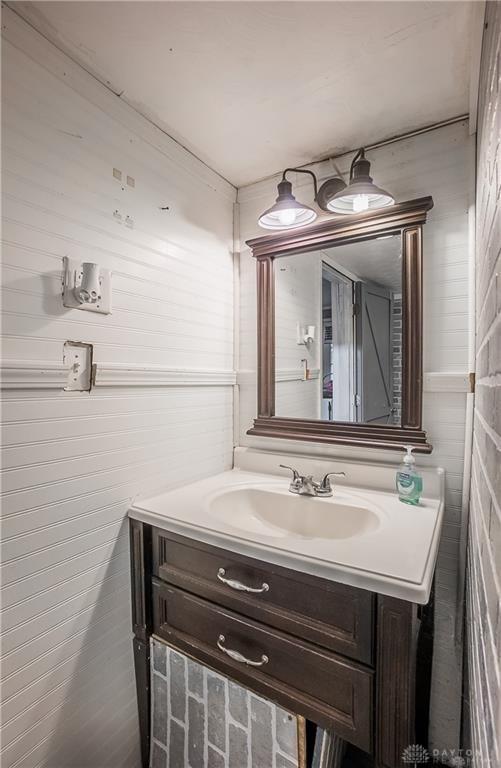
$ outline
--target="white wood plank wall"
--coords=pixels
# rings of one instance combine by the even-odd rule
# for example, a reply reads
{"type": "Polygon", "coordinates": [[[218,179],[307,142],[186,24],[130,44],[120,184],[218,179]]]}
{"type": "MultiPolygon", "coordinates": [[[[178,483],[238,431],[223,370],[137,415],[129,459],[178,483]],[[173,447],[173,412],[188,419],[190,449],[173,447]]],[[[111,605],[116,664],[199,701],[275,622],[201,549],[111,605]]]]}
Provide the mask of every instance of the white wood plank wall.
{"type": "MultiPolygon", "coordinates": [[[[474,180],[471,173],[474,139],[468,135],[467,122],[461,122],[379,148],[369,153],[373,174],[378,184],[394,192],[398,201],[432,194],[435,204],[424,230],[424,370],[431,373],[468,373],[468,274],[469,210],[474,180]]],[[[459,578],[458,568],[460,547],[466,395],[464,391],[424,392],[424,425],[435,448],[431,457],[419,459],[423,464],[440,465],[446,469],[446,516],[436,576],[436,623],[434,677],[432,703],[432,743],[438,748],[458,747],[461,698],[461,649],[456,632],[456,607],[459,578]]],[[[277,177],[239,189],[238,195],[240,218],[240,334],[239,367],[242,373],[241,379],[239,416],[241,445],[301,453],[308,451],[331,456],[356,456],[398,463],[398,456],[387,452],[362,452],[341,447],[329,449],[310,443],[262,439],[245,435],[256,413],[256,318],[255,265],[245,244],[245,240],[263,233],[257,225],[257,217],[276,197],[277,177]]],[[[311,182],[298,173],[294,193],[299,200],[309,203],[313,196],[311,182]]],[[[322,180],[336,174],[334,168],[327,162],[310,166],[322,180]]],[[[347,172],[352,155],[336,160],[342,172],[347,172]]]]}
{"type": "Polygon", "coordinates": [[[320,316],[321,282],[318,272],[320,267],[316,263],[313,269],[302,257],[290,257],[286,262],[282,262],[278,270],[275,288],[275,337],[277,341],[275,351],[276,373],[276,414],[282,416],[295,416],[305,418],[316,418],[320,408],[320,392],[319,373],[315,378],[301,381],[305,363],[311,372],[317,372],[319,368],[319,346],[321,342],[320,316]],[[297,343],[297,322],[302,326],[314,325],[316,330],[316,339],[307,346],[297,343]],[[284,371],[296,371],[296,381],[287,380],[284,375],[284,371]]]}
{"type": "Polygon", "coordinates": [[[225,381],[206,386],[106,387],[87,393],[69,393],[59,389],[6,391],[3,406],[2,635],[2,765],[6,768],[125,768],[139,765],[130,624],[128,532],[125,517],[131,498],[154,487],[176,485],[232,467],[233,274],[232,239],[235,189],[133,111],[18,18],[12,10],[3,9],[3,261],[2,284],[4,361],[61,363],[66,339],[93,343],[95,362],[109,368],[121,364],[229,371],[225,381]],[[63,308],[59,294],[64,255],[96,262],[113,271],[113,312],[109,317],[63,308]],[[113,167],[134,178],[135,187],[120,184],[113,176],[113,167]],[[123,225],[126,215],[134,221],[133,229],[123,225]]]}

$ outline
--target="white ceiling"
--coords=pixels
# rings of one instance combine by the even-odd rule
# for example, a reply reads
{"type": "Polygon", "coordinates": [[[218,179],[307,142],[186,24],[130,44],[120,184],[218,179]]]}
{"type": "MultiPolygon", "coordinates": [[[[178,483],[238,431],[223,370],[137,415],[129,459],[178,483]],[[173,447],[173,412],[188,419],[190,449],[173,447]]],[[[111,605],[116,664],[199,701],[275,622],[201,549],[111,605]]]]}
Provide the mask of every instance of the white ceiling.
{"type": "Polygon", "coordinates": [[[339,266],[353,279],[368,281],[389,289],[396,293],[401,293],[402,287],[401,237],[398,235],[389,237],[385,236],[357,243],[351,243],[323,250],[323,254],[328,257],[328,263],[339,266]]]}
{"type": "Polygon", "coordinates": [[[470,63],[469,25],[474,2],[344,2],[305,0],[298,2],[205,2],[14,2],[10,6],[127,101],[236,186],[245,185],[289,166],[299,165],[467,112],[470,63]]]}

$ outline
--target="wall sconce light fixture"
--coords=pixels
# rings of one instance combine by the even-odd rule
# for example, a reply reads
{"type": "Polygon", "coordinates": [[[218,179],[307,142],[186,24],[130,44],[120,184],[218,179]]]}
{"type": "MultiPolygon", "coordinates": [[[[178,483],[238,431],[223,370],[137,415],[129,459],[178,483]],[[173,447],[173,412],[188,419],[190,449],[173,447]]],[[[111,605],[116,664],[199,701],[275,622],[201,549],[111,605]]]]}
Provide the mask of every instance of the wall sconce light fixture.
{"type": "Polygon", "coordinates": [[[342,214],[359,213],[371,209],[376,209],[391,206],[395,201],[391,194],[375,185],[370,174],[370,163],[365,157],[365,149],[360,149],[355,156],[350,167],[350,180],[348,186],[336,193],[327,204],[327,209],[332,212],[342,214]]]}
{"type": "Polygon", "coordinates": [[[314,342],[315,338],[316,330],[315,325],[303,325],[298,322],[296,336],[297,334],[297,345],[303,345],[308,347],[314,342]]]}
{"type": "Polygon", "coordinates": [[[63,262],[64,269],[63,278],[63,303],[65,307],[85,310],[105,314],[111,314],[111,272],[100,268],[98,264],[91,262],[81,262],[64,257],[63,262]]]}
{"type": "Polygon", "coordinates": [[[259,218],[259,225],[266,229],[278,230],[285,229],[291,229],[311,223],[317,218],[317,214],[314,209],[297,201],[292,193],[292,184],[286,180],[286,174],[290,171],[295,170],[306,173],[308,172],[300,169],[286,169],[283,173],[282,179],[278,186],[278,195],[274,205],[265,211],[259,218]]]}
{"type": "Polygon", "coordinates": [[[259,217],[258,222],[262,228],[276,230],[292,229],[312,223],[317,217],[317,212],[311,207],[296,200],[292,192],[292,185],[286,178],[286,174],[290,172],[309,174],[312,178],[314,189],[314,200],[319,208],[329,213],[349,214],[361,212],[365,210],[386,207],[395,203],[394,199],[389,193],[375,185],[369,174],[371,164],[365,158],[364,149],[360,149],[353,159],[350,170],[350,181],[348,187],[341,177],[328,178],[319,188],[316,176],[312,171],[300,168],[288,168],[284,170],[282,179],[278,185],[278,196],[275,203],[259,217]]]}

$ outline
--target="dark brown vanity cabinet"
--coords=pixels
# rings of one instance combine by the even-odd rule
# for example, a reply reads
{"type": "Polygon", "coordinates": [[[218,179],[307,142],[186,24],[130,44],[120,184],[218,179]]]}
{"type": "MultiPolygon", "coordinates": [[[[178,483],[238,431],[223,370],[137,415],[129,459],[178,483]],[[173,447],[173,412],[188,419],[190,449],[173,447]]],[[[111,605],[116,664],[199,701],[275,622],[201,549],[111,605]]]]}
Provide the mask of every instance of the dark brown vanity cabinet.
{"type": "MultiPolygon", "coordinates": [[[[149,719],[149,638],[151,633],[183,653],[312,722],[334,731],[338,736],[369,755],[377,768],[395,768],[401,764],[402,751],[415,741],[416,660],[424,655],[417,653],[420,628],[419,606],[263,562],[167,532],[131,519],[133,629],[137,683],[144,765],[148,765],[149,719]]],[[[421,665],[419,678],[424,684],[428,676],[428,659],[421,665]]],[[[421,706],[420,717],[427,717],[421,706]]]]}

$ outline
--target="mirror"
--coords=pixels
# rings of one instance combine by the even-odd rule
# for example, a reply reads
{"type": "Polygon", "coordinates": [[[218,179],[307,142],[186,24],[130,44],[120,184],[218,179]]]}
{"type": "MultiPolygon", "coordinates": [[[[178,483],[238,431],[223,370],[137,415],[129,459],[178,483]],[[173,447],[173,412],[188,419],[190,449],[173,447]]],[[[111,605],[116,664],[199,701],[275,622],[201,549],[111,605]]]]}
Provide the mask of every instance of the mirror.
{"type": "Polygon", "coordinates": [[[275,416],[315,420],[392,425],[401,425],[402,341],[402,266],[401,237],[400,233],[284,257],[278,262],[274,274],[275,286],[275,416]]]}
{"type": "Polygon", "coordinates": [[[432,449],[422,428],[422,228],[434,201],[430,196],[359,214],[330,217],[309,226],[247,241],[257,262],[257,336],[258,412],[249,434],[276,438],[398,450],[409,443],[418,452],[430,453],[432,449]]]}

